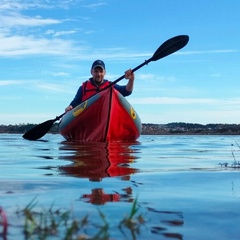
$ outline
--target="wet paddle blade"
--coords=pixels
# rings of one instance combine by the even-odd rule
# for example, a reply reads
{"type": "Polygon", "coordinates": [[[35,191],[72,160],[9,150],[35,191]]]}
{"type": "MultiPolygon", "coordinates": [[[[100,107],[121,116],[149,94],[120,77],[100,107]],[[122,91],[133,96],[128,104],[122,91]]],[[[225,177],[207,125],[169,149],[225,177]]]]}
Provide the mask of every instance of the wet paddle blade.
{"type": "Polygon", "coordinates": [[[53,124],[56,120],[57,119],[52,119],[54,120],[49,120],[44,122],[40,124],[35,127],[34,127],[25,133],[22,137],[28,140],[36,140],[42,137],[49,131],[53,124]]]}
{"type": "Polygon", "coordinates": [[[151,59],[151,61],[156,61],[173,53],[181,49],[182,48],[187,44],[189,40],[189,36],[187,35],[179,35],[165,41],[156,51],[153,55],[151,59]]]}

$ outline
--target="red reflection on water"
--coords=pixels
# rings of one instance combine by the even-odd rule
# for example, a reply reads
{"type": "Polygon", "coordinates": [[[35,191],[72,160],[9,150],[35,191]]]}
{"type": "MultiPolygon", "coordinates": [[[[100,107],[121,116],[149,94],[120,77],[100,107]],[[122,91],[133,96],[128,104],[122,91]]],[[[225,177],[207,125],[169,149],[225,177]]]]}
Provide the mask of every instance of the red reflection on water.
{"type": "MultiPolygon", "coordinates": [[[[130,175],[138,172],[138,169],[134,168],[131,166],[137,158],[135,154],[136,150],[132,150],[131,146],[140,144],[137,142],[106,142],[90,143],[64,142],[59,149],[65,154],[60,159],[71,161],[71,164],[59,166],[58,169],[63,175],[68,175],[81,178],[87,178],[91,181],[100,181],[104,178],[121,176],[122,180],[126,181],[130,180],[130,175]]],[[[91,190],[91,193],[83,194],[81,199],[86,199],[86,202],[98,205],[102,205],[108,202],[112,202],[125,201],[132,202],[132,189],[129,188],[123,189],[124,194],[114,193],[105,193],[102,188],[96,188],[91,190]]]]}
{"type": "Polygon", "coordinates": [[[3,209],[2,208],[1,206],[0,208],[0,225],[2,225],[2,232],[0,232],[0,236],[1,236],[4,238],[2,239],[6,239],[7,233],[8,223],[6,215],[3,209]]]}
{"type": "Polygon", "coordinates": [[[92,192],[89,194],[83,194],[81,198],[84,198],[89,199],[85,201],[89,203],[91,203],[97,205],[102,205],[106,203],[107,202],[118,202],[120,199],[120,194],[116,193],[110,194],[106,194],[102,188],[95,188],[97,189],[92,189],[92,192]]]}
{"type": "Polygon", "coordinates": [[[64,142],[60,148],[61,150],[65,150],[66,155],[59,158],[62,159],[72,161],[73,163],[67,165],[59,166],[58,168],[61,174],[65,174],[70,175],[75,177],[88,178],[92,181],[101,181],[102,178],[109,177],[124,176],[128,176],[139,171],[130,165],[138,158],[134,154],[134,150],[132,150],[130,146],[138,144],[138,142],[131,143],[126,142],[100,143],[102,142],[94,143],[80,143],[64,142]]]}
{"type": "Polygon", "coordinates": [[[132,190],[129,186],[128,188],[122,189],[125,193],[126,194],[121,194],[116,192],[111,194],[106,194],[102,188],[98,188],[92,189],[90,194],[83,194],[81,198],[81,199],[85,199],[85,202],[90,203],[96,205],[103,205],[108,202],[117,202],[122,201],[129,202],[133,202],[134,200],[132,197],[132,190]]]}

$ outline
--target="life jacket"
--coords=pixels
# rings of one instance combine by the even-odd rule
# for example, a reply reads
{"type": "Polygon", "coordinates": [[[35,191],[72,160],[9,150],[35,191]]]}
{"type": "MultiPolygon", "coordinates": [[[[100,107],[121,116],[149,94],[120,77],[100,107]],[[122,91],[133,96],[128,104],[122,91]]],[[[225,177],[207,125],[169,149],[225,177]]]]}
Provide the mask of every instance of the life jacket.
{"type": "Polygon", "coordinates": [[[102,90],[107,86],[110,85],[111,82],[109,81],[105,81],[99,86],[95,86],[90,79],[88,80],[84,82],[83,81],[82,88],[82,102],[89,98],[98,92],[102,90]]]}

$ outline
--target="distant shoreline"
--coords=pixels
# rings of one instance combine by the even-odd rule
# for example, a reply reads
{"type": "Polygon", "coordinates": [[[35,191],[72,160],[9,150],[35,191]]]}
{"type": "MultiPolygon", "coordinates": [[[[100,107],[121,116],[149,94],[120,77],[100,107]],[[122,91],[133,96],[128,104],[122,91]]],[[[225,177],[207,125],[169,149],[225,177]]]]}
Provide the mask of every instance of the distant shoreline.
{"type": "MultiPolygon", "coordinates": [[[[193,123],[173,122],[175,123],[161,124],[142,123],[142,131],[141,135],[240,135],[240,124],[207,124],[205,125],[193,123]]],[[[23,134],[32,128],[39,124],[19,124],[17,125],[0,125],[0,133],[15,133],[23,134]]],[[[57,123],[55,123],[49,132],[54,134],[59,132],[57,123]]]]}
{"type": "Polygon", "coordinates": [[[240,135],[240,125],[238,124],[207,124],[205,125],[192,123],[188,123],[176,122],[177,123],[159,124],[143,124],[142,135],[240,135]]]}

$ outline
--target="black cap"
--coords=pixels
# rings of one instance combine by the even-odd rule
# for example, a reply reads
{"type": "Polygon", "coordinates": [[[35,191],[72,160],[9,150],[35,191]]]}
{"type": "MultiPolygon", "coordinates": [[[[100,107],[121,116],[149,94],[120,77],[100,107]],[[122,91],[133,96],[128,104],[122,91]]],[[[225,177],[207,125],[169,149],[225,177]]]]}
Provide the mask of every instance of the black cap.
{"type": "Polygon", "coordinates": [[[105,65],[103,61],[101,60],[97,60],[93,62],[91,70],[92,69],[96,69],[94,68],[99,67],[103,69],[104,71],[105,69],[105,65]]]}

